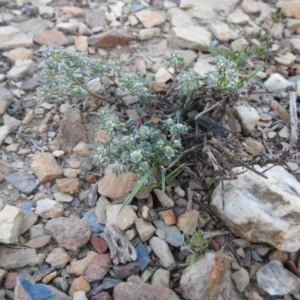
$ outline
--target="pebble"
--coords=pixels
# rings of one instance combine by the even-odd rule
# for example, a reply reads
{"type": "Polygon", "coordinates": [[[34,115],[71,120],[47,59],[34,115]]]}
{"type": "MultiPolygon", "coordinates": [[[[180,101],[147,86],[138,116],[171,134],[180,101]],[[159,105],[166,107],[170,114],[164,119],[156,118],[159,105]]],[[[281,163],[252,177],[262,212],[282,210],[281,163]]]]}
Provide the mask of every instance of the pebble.
{"type": "Polygon", "coordinates": [[[160,212],[160,215],[162,219],[163,219],[165,224],[169,226],[170,225],[175,225],[176,223],[176,218],[174,214],[172,209],[168,209],[170,210],[167,210],[160,212]]]}
{"type": "Polygon", "coordinates": [[[161,190],[159,189],[154,189],[154,192],[162,206],[164,207],[162,208],[170,208],[174,206],[174,201],[165,193],[161,190]]]}
{"type": "Polygon", "coordinates": [[[233,280],[236,286],[238,291],[242,293],[246,288],[249,285],[250,279],[248,272],[243,268],[240,268],[240,269],[232,274],[231,277],[233,280]]]}
{"type": "Polygon", "coordinates": [[[153,235],[156,229],[153,225],[147,222],[146,222],[141,218],[140,218],[135,221],[135,225],[141,239],[144,242],[150,239],[153,235]]]}
{"type": "Polygon", "coordinates": [[[60,247],[64,247],[68,250],[72,250],[75,251],[79,249],[87,243],[91,235],[91,231],[90,227],[86,221],[75,216],[68,217],[70,218],[63,217],[59,217],[51,220],[47,222],[45,229],[47,234],[48,233],[56,240],[60,247]]]}
{"type": "Polygon", "coordinates": [[[85,277],[86,280],[91,283],[92,282],[98,281],[103,279],[106,274],[109,270],[108,264],[109,265],[111,265],[112,261],[111,260],[110,253],[106,253],[108,254],[99,254],[94,258],[91,261],[88,266],[86,270],[85,277]]]}
{"type": "Polygon", "coordinates": [[[62,216],[64,209],[62,204],[50,199],[46,198],[47,199],[38,200],[37,203],[35,211],[36,214],[44,218],[56,218],[62,216]]]}
{"type": "Polygon", "coordinates": [[[90,241],[92,245],[99,254],[101,254],[102,252],[102,254],[106,252],[108,248],[108,245],[106,241],[102,239],[97,237],[98,236],[92,236],[90,240],[90,241]]]}
{"type": "Polygon", "coordinates": [[[174,269],[175,265],[175,260],[166,242],[157,237],[152,237],[149,241],[149,243],[152,249],[155,254],[159,259],[161,265],[165,268],[169,270],[170,270],[174,269]]]}
{"type": "MultiPolygon", "coordinates": [[[[87,293],[91,290],[91,286],[89,282],[85,279],[84,275],[82,275],[74,279],[71,285],[68,294],[71,296],[75,296],[73,295],[79,291],[84,291],[82,292],[87,293]]],[[[74,297],[73,298],[74,300],[74,297]]]]}
{"type": "Polygon", "coordinates": [[[150,262],[150,258],[147,250],[145,246],[141,243],[139,243],[136,247],[137,255],[137,259],[136,259],[139,264],[141,272],[142,271],[144,271],[146,267],[147,267],[150,262]]]}
{"type": "Polygon", "coordinates": [[[59,178],[61,179],[56,179],[56,183],[61,193],[71,194],[72,195],[79,192],[79,179],[75,178],[59,178]]]}
{"type": "Polygon", "coordinates": [[[105,226],[101,224],[98,223],[97,218],[95,212],[95,208],[93,208],[89,210],[84,214],[83,219],[87,221],[91,229],[92,233],[96,233],[103,232],[105,228],[105,226]]]}
{"type": "Polygon", "coordinates": [[[10,26],[2,26],[0,29],[1,42],[0,43],[0,50],[7,50],[12,48],[25,47],[31,47],[33,44],[33,40],[27,35],[23,33],[18,29],[14,27],[10,26]]]}
{"type": "Polygon", "coordinates": [[[166,16],[159,12],[155,11],[146,10],[142,10],[134,14],[143,25],[144,27],[148,28],[158,26],[163,24],[166,20],[166,16]]]}
{"type": "Polygon", "coordinates": [[[70,260],[71,259],[67,252],[64,249],[60,248],[54,248],[48,255],[46,259],[46,262],[51,265],[52,268],[57,268],[59,269],[65,267],[65,266],[70,260]]]}
{"type": "Polygon", "coordinates": [[[46,45],[51,47],[60,46],[65,46],[69,43],[68,40],[63,33],[55,29],[53,29],[49,30],[43,31],[37,34],[34,38],[34,42],[40,45],[46,45]]]}
{"type": "Polygon", "coordinates": [[[167,287],[169,287],[170,275],[170,271],[160,268],[161,269],[157,269],[154,273],[151,281],[151,285],[158,286],[163,285],[167,287]]]}
{"type": "Polygon", "coordinates": [[[274,91],[280,89],[284,89],[290,86],[293,86],[293,83],[287,80],[281,75],[277,73],[273,73],[275,74],[271,74],[271,76],[264,82],[264,86],[270,91],[274,91]]]}
{"type": "Polygon", "coordinates": [[[219,20],[216,20],[210,24],[210,29],[213,34],[215,37],[217,39],[222,42],[226,42],[237,39],[239,37],[238,34],[231,30],[227,24],[219,20]]]}
{"type": "Polygon", "coordinates": [[[191,210],[189,211],[184,213],[178,216],[176,226],[184,233],[188,235],[193,235],[198,225],[199,212],[195,210],[191,210]]]}
{"type": "Polygon", "coordinates": [[[127,278],[132,275],[138,274],[140,270],[140,264],[137,262],[131,262],[121,266],[114,266],[113,269],[119,279],[123,279],[127,278]]]}
{"type": "Polygon", "coordinates": [[[51,238],[51,236],[49,235],[43,235],[45,236],[38,237],[30,240],[24,244],[26,246],[31,248],[35,248],[36,249],[41,248],[45,246],[50,242],[51,238]]]}
{"type": "Polygon", "coordinates": [[[88,251],[86,257],[80,260],[75,260],[71,262],[71,264],[70,273],[75,275],[77,276],[84,275],[88,266],[93,259],[97,257],[97,253],[93,251],[88,251]]]}

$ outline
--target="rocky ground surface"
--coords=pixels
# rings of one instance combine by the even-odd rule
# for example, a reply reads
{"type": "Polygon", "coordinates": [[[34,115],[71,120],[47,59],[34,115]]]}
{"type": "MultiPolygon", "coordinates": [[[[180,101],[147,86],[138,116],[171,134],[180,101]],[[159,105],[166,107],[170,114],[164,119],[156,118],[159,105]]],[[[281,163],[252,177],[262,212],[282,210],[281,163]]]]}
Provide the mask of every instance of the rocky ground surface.
{"type": "MultiPolygon", "coordinates": [[[[271,52],[284,47],[287,51],[283,54],[275,56],[270,65],[260,61],[248,63],[254,68],[264,66],[258,74],[264,93],[253,94],[247,99],[249,104],[241,103],[235,110],[240,129],[247,137],[243,143],[243,153],[252,156],[258,153],[276,154],[283,147],[291,147],[297,154],[297,99],[300,95],[300,1],[206,0],[122,0],[95,1],[81,0],[66,1],[32,0],[29,4],[22,0],[12,1],[1,0],[0,48],[1,52],[0,79],[0,150],[0,299],[117,299],[194,299],[249,299],[300,299],[300,263],[298,251],[300,247],[300,186],[298,175],[300,171],[296,154],[283,166],[277,166],[265,172],[265,178],[251,170],[240,175],[237,180],[225,181],[214,189],[208,188],[213,176],[209,169],[199,177],[185,174],[187,180],[165,193],[158,189],[128,206],[119,214],[121,203],[134,186],[135,174],[129,172],[116,178],[109,167],[104,176],[91,164],[91,155],[102,139],[97,115],[93,114],[99,108],[99,99],[88,99],[86,111],[78,110],[79,104],[58,100],[52,103],[39,102],[35,94],[39,84],[39,73],[43,65],[43,52],[47,46],[62,46],[74,51],[87,52],[96,59],[120,58],[128,71],[155,77],[156,82],[164,83],[172,79],[172,75],[164,70],[164,58],[177,49],[185,57],[187,66],[201,76],[212,67],[207,56],[207,46],[214,42],[237,50],[244,49],[256,43],[249,33],[268,26],[269,15],[281,6],[284,19],[273,27],[274,42],[271,52]],[[205,240],[212,239],[205,255],[201,255],[191,268],[186,265],[190,252],[184,243],[183,232],[192,236],[197,227],[205,240]],[[290,86],[294,91],[285,91],[290,86]]],[[[132,117],[138,115],[136,111],[128,109],[127,114],[132,117]]],[[[123,100],[130,104],[132,100],[128,94],[123,100]]]]}

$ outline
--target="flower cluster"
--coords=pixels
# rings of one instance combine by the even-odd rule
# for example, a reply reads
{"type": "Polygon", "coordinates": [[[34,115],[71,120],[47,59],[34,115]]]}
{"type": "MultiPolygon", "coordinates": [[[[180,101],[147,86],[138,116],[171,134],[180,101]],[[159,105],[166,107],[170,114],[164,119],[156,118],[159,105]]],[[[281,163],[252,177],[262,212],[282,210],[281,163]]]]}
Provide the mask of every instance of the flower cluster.
{"type": "Polygon", "coordinates": [[[102,129],[113,138],[111,140],[99,146],[93,158],[93,162],[97,165],[105,163],[113,163],[113,172],[119,174],[128,169],[138,173],[140,178],[155,164],[162,165],[167,165],[171,160],[176,158],[179,154],[179,150],[182,146],[181,143],[180,134],[186,134],[188,130],[187,126],[179,123],[175,123],[171,118],[165,121],[161,129],[151,123],[145,123],[138,128],[131,128],[128,135],[117,135],[121,130],[121,123],[111,110],[105,109],[100,113],[102,129]],[[111,124],[110,126],[104,124],[111,124]]]}
{"type": "Polygon", "coordinates": [[[123,83],[125,88],[132,92],[134,94],[138,96],[142,95],[146,96],[150,96],[150,90],[149,92],[150,83],[147,79],[142,77],[135,73],[128,73],[130,74],[125,74],[122,79],[123,79],[123,83]]]}
{"type": "Polygon", "coordinates": [[[186,71],[179,74],[177,78],[177,85],[176,89],[178,90],[178,93],[181,98],[184,97],[190,97],[193,95],[198,91],[199,87],[199,79],[196,74],[190,71],[186,71]]]}
{"type": "Polygon", "coordinates": [[[166,66],[165,66],[167,70],[170,67],[174,67],[176,74],[176,71],[182,69],[185,65],[185,61],[183,57],[180,53],[172,53],[168,59],[167,58],[166,66]]]}

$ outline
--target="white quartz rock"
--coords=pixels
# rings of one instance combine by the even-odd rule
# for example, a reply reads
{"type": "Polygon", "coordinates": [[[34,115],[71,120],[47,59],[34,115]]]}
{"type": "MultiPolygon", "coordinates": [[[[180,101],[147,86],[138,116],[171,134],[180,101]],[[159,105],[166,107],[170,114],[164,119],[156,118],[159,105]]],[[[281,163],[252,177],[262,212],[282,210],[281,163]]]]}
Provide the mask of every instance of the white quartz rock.
{"type": "MultiPolygon", "coordinates": [[[[213,193],[211,206],[213,210],[219,217],[230,229],[234,234],[252,242],[264,242],[274,246],[279,250],[291,252],[296,251],[300,248],[300,237],[299,233],[300,229],[300,184],[293,175],[288,172],[281,166],[275,166],[263,174],[269,178],[267,179],[252,171],[248,171],[237,176],[237,180],[223,181],[224,189],[222,198],[222,186],[220,183],[213,193]]],[[[245,171],[244,167],[239,167],[232,170],[237,174],[245,171]]],[[[262,172],[271,165],[265,167],[255,166],[256,171],[262,172]]]]}

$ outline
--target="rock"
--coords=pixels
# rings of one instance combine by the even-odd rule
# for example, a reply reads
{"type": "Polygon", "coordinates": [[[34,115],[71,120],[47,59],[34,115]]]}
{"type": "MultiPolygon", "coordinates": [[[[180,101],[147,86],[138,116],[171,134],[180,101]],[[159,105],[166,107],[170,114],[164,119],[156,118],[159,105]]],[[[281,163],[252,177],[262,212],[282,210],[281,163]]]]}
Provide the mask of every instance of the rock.
{"type": "Polygon", "coordinates": [[[31,35],[35,35],[37,34],[45,31],[52,28],[53,27],[53,23],[51,21],[40,18],[29,18],[29,19],[23,22],[19,23],[12,23],[11,25],[23,32],[26,33],[30,33],[31,35]]]}
{"type": "Polygon", "coordinates": [[[109,266],[108,268],[107,265],[111,265],[112,262],[111,259],[109,252],[108,254],[98,254],[89,264],[86,271],[85,275],[85,279],[89,282],[93,282],[98,281],[103,279],[106,274],[109,270],[109,266]]]}
{"type": "Polygon", "coordinates": [[[293,52],[297,54],[300,54],[300,38],[294,38],[290,39],[290,40],[293,52]]]}
{"type": "Polygon", "coordinates": [[[104,177],[98,181],[98,193],[102,196],[104,196],[112,199],[116,199],[121,197],[125,195],[133,190],[136,184],[137,176],[137,174],[132,172],[124,172],[118,175],[114,174],[112,170],[112,165],[109,165],[107,169],[104,177]],[[117,185],[118,189],[115,188],[117,185]]]}
{"type": "Polygon", "coordinates": [[[97,222],[97,218],[95,212],[95,208],[93,208],[89,210],[84,214],[83,219],[86,220],[91,228],[92,233],[96,233],[103,232],[105,228],[105,226],[97,222]]]}
{"type": "Polygon", "coordinates": [[[170,210],[167,210],[160,212],[160,216],[161,216],[164,222],[167,226],[176,224],[176,218],[172,209],[168,209],[170,210]]]}
{"type": "Polygon", "coordinates": [[[17,60],[12,68],[7,74],[7,78],[10,80],[16,81],[20,81],[22,79],[26,76],[32,75],[36,70],[36,67],[34,63],[31,59],[26,59],[28,60],[17,60]]]}
{"type": "MultiPolygon", "coordinates": [[[[81,171],[78,169],[69,168],[65,168],[61,171],[63,171],[63,175],[68,178],[76,178],[81,171]]],[[[61,183],[64,189],[65,188],[66,188],[65,184],[67,184],[67,182],[63,183],[62,181],[61,183]]]]}
{"type": "Polygon", "coordinates": [[[247,14],[243,13],[243,11],[239,9],[236,9],[227,16],[227,22],[237,24],[243,24],[247,23],[250,19],[250,18],[247,14]]]}
{"type": "Polygon", "coordinates": [[[73,195],[79,191],[79,179],[77,178],[62,178],[60,179],[56,179],[56,183],[60,191],[60,192],[73,195]]]}
{"type": "Polygon", "coordinates": [[[6,113],[7,108],[9,107],[12,102],[14,97],[12,93],[8,90],[6,88],[0,87],[0,92],[1,96],[0,103],[0,116],[1,116],[6,113]]]}
{"type": "Polygon", "coordinates": [[[37,176],[40,182],[47,182],[52,180],[58,177],[58,176],[62,175],[62,171],[60,167],[51,153],[44,152],[42,153],[36,153],[34,156],[33,161],[31,165],[31,169],[33,173],[37,176]]]}
{"type": "Polygon", "coordinates": [[[72,6],[63,6],[62,8],[61,6],[61,10],[66,14],[69,14],[73,16],[74,17],[83,17],[85,13],[84,14],[84,10],[80,8],[72,6]]]}
{"type": "Polygon", "coordinates": [[[0,268],[0,283],[2,283],[3,279],[6,277],[7,273],[8,272],[0,268]]]}
{"type": "Polygon", "coordinates": [[[300,288],[300,279],[296,276],[284,268],[281,262],[277,260],[272,260],[267,264],[259,269],[256,274],[258,286],[266,292],[271,295],[282,296],[294,292],[298,292],[300,288]]]}
{"type": "Polygon", "coordinates": [[[235,32],[231,30],[227,24],[219,20],[216,20],[210,24],[210,29],[215,37],[216,38],[220,41],[224,42],[228,42],[228,41],[237,39],[239,36],[235,32]]]}
{"type": "Polygon", "coordinates": [[[72,261],[71,266],[70,273],[75,275],[77,276],[84,275],[89,264],[93,259],[97,257],[97,253],[93,251],[88,251],[86,257],[80,260],[72,261]]]}
{"type": "Polygon", "coordinates": [[[17,172],[19,173],[15,173],[5,176],[5,180],[11,184],[23,193],[28,194],[32,194],[32,193],[37,187],[36,177],[31,174],[27,172],[17,172]]]}
{"type": "Polygon", "coordinates": [[[233,51],[241,51],[246,50],[249,45],[248,41],[247,40],[243,38],[240,38],[236,40],[231,43],[231,48],[232,46],[233,51]]]}
{"type": "Polygon", "coordinates": [[[70,298],[66,295],[57,289],[51,286],[52,285],[38,284],[32,284],[31,282],[24,278],[20,276],[18,276],[16,286],[14,292],[15,299],[21,300],[34,299],[38,300],[39,299],[49,299],[66,300],[70,300],[70,298]]]}
{"type": "Polygon", "coordinates": [[[281,8],[284,15],[284,16],[289,17],[293,17],[299,19],[300,19],[300,10],[299,1],[297,0],[293,0],[295,1],[278,1],[276,5],[276,6],[281,8]]]}
{"type": "Polygon", "coordinates": [[[182,0],[180,3],[180,8],[185,9],[189,8],[193,8],[193,10],[197,10],[202,8],[209,8],[212,10],[221,11],[225,11],[223,12],[228,13],[230,11],[234,10],[239,1],[237,0],[219,1],[221,0],[212,0],[208,2],[205,0],[182,0]]]}
{"type": "Polygon", "coordinates": [[[123,282],[119,284],[114,288],[113,299],[116,300],[124,300],[141,299],[145,300],[158,299],[179,300],[180,299],[173,291],[168,288],[164,286],[152,286],[146,283],[123,282]]]}
{"type": "Polygon", "coordinates": [[[229,257],[225,254],[220,252],[214,253],[209,252],[199,258],[192,266],[187,268],[183,271],[180,283],[180,289],[183,297],[186,299],[196,300],[201,299],[217,299],[221,298],[233,300],[240,300],[242,298],[237,292],[230,277],[229,267],[230,263],[229,257]]]}
{"type": "Polygon", "coordinates": [[[147,28],[145,29],[141,29],[139,32],[139,37],[141,41],[143,41],[151,39],[155,37],[160,36],[161,32],[160,28],[147,28]]]}
{"type": "Polygon", "coordinates": [[[170,270],[174,269],[175,265],[175,260],[166,242],[157,237],[152,237],[149,242],[150,245],[152,249],[155,254],[159,259],[162,266],[167,269],[170,270]]]}
{"type": "Polygon", "coordinates": [[[63,33],[55,29],[50,29],[52,30],[47,30],[39,33],[35,36],[34,41],[35,42],[40,45],[46,45],[51,47],[60,46],[64,46],[68,45],[69,41],[68,40],[63,33]]]}
{"type": "Polygon", "coordinates": [[[187,13],[179,8],[175,7],[176,8],[170,8],[172,9],[168,10],[168,16],[170,17],[172,26],[175,27],[185,27],[193,25],[191,16],[187,13]]]}
{"type": "Polygon", "coordinates": [[[289,29],[291,33],[293,33],[299,29],[300,27],[300,21],[299,19],[287,18],[286,28],[289,29]]]}
{"type": "Polygon", "coordinates": [[[55,12],[54,8],[50,6],[39,6],[38,8],[39,12],[40,13],[38,14],[44,18],[52,18],[54,16],[55,12]]]}
{"type": "MultiPolygon", "coordinates": [[[[300,191],[300,185],[293,175],[289,174],[282,166],[275,166],[263,174],[269,178],[267,179],[251,171],[238,175],[236,180],[225,183],[222,197],[222,187],[219,185],[213,193],[211,205],[213,210],[235,235],[242,237],[252,242],[264,242],[274,246],[279,250],[292,252],[297,250],[300,245],[300,239],[296,233],[299,226],[298,218],[296,212],[299,210],[300,202],[298,195],[300,191]],[[223,209],[223,200],[225,208],[223,209]]],[[[255,166],[256,171],[261,172],[267,168],[267,166],[263,168],[255,166]]],[[[235,168],[233,172],[241,172],[244,168],[235,168]]]]}
{"type": "Polygon", "coordinates": [[[250,138],[246,138],[245,141],[245,151],[250,154],[252,155],[256,155],[260,153],[266,154],[265,153],[265,149],[264,145],[259,142],[256,140],[250,138]]]}
{"type": "Polygon", "coordinates": [[[55,192],[57,193],[53,193],[53,196],[56,201],[60,202],[64,202],[69,203],[73,200],[73,196],[60,192],[55,192]]]}
{"type": "Polygon", "coordinates": [[[64,151],[66,153],[70,153],[72,150],[85,135],[85,131],[84,127],[81,122],[81,118],[80,111],[77,109],[72,108],[68,108],[66,112],[65,112],[59,128],[58,142],[60,149],[64,151]]]}
{"type": "Polygon", "coordinates": [[[280,64],[286,66],[290,65],[292,63],[296,60],[296,56],[289,52],[286,53],[281,55],[280,55],[276,57],[275,56],[275,61],[280,64]]]}
{"type": "Polygon", "coordinates": [[[136,259],[140,266],[141,271],[144,271],[146,267],[147,267],[150,262],[150,260],[148,252],[145,246],[141,243],[139,243],[136,248],[137,255],[137,259],[136,259]]]}
{"type": "Polygon", "coordinates": [[[131,262],[124,265],[116,266],[113,267],[113,269],[116,274],[117,278],[122,279],[128,278],[128,277],[139,273],[140,269],[140,266],[138,262],[131,262]]]}
{"type": "Polygon", "coordinates": [[[23,47],[31,47],[33,44],[33,40],[27,35],[21,32],[17,28],[10,26],[4,26],[0,27],[0,34],[1,38],[0,45],[0,50],[6,50],[14,48],[23,47]]]}
{"type": "Polygon", "coordinates": [[[85,142],[81,141],[72,149],[73,152],[77,154],[85,157],[89,156],[89,148],[87,144],[85,142]]]}
{"type": "Polygon", "coordinates": [[[5,126],[9,126],[12,131],[14,131],[18,130],[19,126],[21,125],[21,121],[13,117],[8,115],[9,114],[5,114],[2,116],[3,122],[3,123],[5,126]]]}
{"type": "Polygon", "coordinates": [[[167,69],[163,67],[164,68],[159,68],[156,74],[155,75],[155,81],[159,83],[165,83],[173,78],[172,74],[173,73],[174,73],[174,69],[172,67],[172,73],[169,71],[171,71],[171,70],[167,70],[167,69]]]}
{"type": "Polygon", "coordinates": [[[20,228],[22,221],[22,211],[18,208],[10,205],[6,205],[0,212],[0,243],[9,244],[19,243],[18,242],[18,240],[20,228]]]}
{"type": "Polygon", "coordinates": [[[23,214],[22,221],[20,227],[20,232],[19,230],[20,235],[22,235],[30,229],[36,222],[38,218],[38,215],[34,213],[34,212],[30,210],[31,211],[24,212],[23,214]]]}
{"type": "Polygon", "coordinates": [[[39,200],[38,199],[36,208],[35,213],[44,218],[56,218],[62,216],[64,209],[62,204],[50,199],[46,198],[46,199],[39,200]]]}
{"type": "Polygon", "coordinates": [[[48,221],[45,228],[47,233],[51,235],[58,243],[60,247],[64,247],[68,250],[72,250],[75,251],[79,249],[87,243],[91,235],[91,231],[90,227],[86,221],[75,216],[68,217],[70,218],[61,217],[48,221]]]}
{"type": "Polygon", "coordinates": [[[154,192],[162,206],[164,207],[162,208],[170,208],[174,206],[174,201],[165,193],[161,190],[156,188],[155,190],[154,188],[154,192]]]}
{"type": "Polygon", "coordinates": [[[98,199],[95,210],[95,215],[96,213],[98,223],[102,224],[106,224],[107,220],[106,211],[108,205],[112,205],[111,204],[107,199],[106,197],[102,196],[98,199]]]}
{"type": "Polygon", "coordinates": [[[183,246],[182,237],[182,235],[178,228],[175,226],[168,226],[161,220],[154,220],[153,222],[156,227],[157,228],[162,230],[165,232],[166,238],[165,238],[167,242],[171,245],[175,247],[179,247],[183,246]]]}
{"type": "Polygon", "coordinates": [[[106,212],[107,216],[107,221],[106,226],[110,225],[114,225],[118,227],[123,231],[124,231],[130,227],[131,227],[133,223],[137,220],[137,217],[132,205],[128,205],[120,212],[122,206],[121,204],[119,205],[111,205],[107,206],[106,212]]]}
{"type": "Polygon", "coordinates": [[[54,248],[49,254],[46,259],[46,262],[51,265],[52,268],[56,268],[61,269],[59,268],[64,268],[65,266],[70,260],[71,259],[67,252],[64,249],[60,248],[54,248]]]}
{"type": "Polygon", "coordinates": [[[162,13],[155,11],[146,10],[142,10],[136,13],[135,14],[135,15],[143,25],[143,26],[147,28],[152,27],[158,26],[163,24],[166,20],[166,15],[165,17],[162,13]]]}
{"type": "Polygon", "coordinates": [[[173,27],[171,31],[172,41],[173,39],[174,44],[181,48],[188,49],[203,51],[206,51],[211,43],[212,37],[211,33],[204,28],[199,26],[189,26],[187,27],[173,27]]]}
{"type": "Polygon", "coordinates": [[[270,91],[274,91],[280,89],[284,89],[290,86],[293,86],[293,83],[287,80],[281,75],[278,73],[273,73],[275,74],[271,74],[271,75],[264,83],[265,87],[270,91]]]}
{"type": "Polygon", "coordinates": [[[286,125],[284,125],[282,129],[279,131],[278,135],[282,138],[288,139],[290,136],[290,127],[289,127],[286,125]]]}
{"type": "Polygon", "coordinates": [[[107,25],[107,23],[105,19],[105,15],[103,12],[95,10],[85,16],[86,23],[90,28],[103,27],[107,25]]]}
{"type": "Polygon", "coordinates": [[[289,114],[286,110],[278,101],[274,100],[272,100],[270,106],[271,109],[276,111],[278,113],[278,117],[283,120],[286,121],[290,120],[289,119],[289,114]]]}
{"type": "Polygon", "coordinates": [[[77,21],[75,22],[68,22],[58,23],[55,28],[56,29],[63,32],[67,34],[74,34],[78,29],[78,25],[77,21]]]}
{"type": "Polygon", "coordinates": [[[92,236],[90,240],[91,243],[97,252],[100,254],[102,253],[102,254],[106,252],[108,248],[108,245],[106,241],[102,239],[95,236],[92,236]]]}
{"type": "Polygon", "coordinates": [[[3,269],[8,270],[17,269],[26,266],[34,266],[42,264],[43,261],[45,256],[44,254],[36,254],[36,250],[31,248],[13,248],[4,246],[0,246],[0,267],[5,268],[3,269]]]}
{"type": "Polygon", "coordinates": [[[238,269],[240,270],[234,272],[231,276],[231,277],[235,284],[238,291],[242,293],[246,288],[249,285],[250,279],[248,272],[243,268],[238,269]]]}
{"type": "Polygon", "coordinates": [[[22,48],[17,48],[9,51],[7,54],[7,59],[14,63],[18,60],[23,60],[32,59],[33,55],[33,51],[25,48],[20,47],[22,48]]]}
{"type": "Polygon", "coordinates": [[[243,134],[247,136],[251,134],[251,133],[254,129],[260,118],[259,114],[255,108],[243,105],[239,106],[236,106],[234,109],[235,116],[241,125],[243,134]]]}
{"type": "Polygon", "coordinates": [[[199,212],[195,210],[190,210],[178,216],[177,221],[177,227],[184,233],[191,236],[192,235],[193,235],[198,225],[199,212]]]}
{"type": "Polygon", "coordinates": [[[194,66],[194,72],[199,75],[202,76],[203,76],[207,73],[213,71],[217,70],[216,69],[214,65],[210,64],[211,58],[206,56],[204,57],[200,56],[194,66]]]}
{"type": "Polygon", "coordinates": [[[24,246],[37,249],[43,247],[49,243],[51,239],[51,237],[50,235],[46,235],[44,236],[38,237],[30,240],[24,244],[24,246]]]}
{"type": "Polygon", "coordinates": [[[248,14],[254,14],[258,13],[263,9],[264,5],[264,3],[256,1],[250,0],[243,0],[241,7],[244,12],[248,14]]]}
{"type": "Polygon", "coordinates": [[[131,41],[135,40],[135,38],[127,31],[123,29],[114,29],[100,34],[94,35],[88,39],[88,42],[89,46],[101,48],[113,48],[115,47],[124,45],[131,41]]]}
{"type": "Polygon", "coordinates": [[[142,241],[143,242],[144,242],[151,238],[156,230],[156,228],[151,224],[147,222],[146,222],[141,218],[140,218],[135,221],[136,228],[139,234],[142,241]]]}
{"type": "Polygon", "coordinates": [[[40,224],[35,225],[30,228],[30,237],[31,239],[45,235],[45,232],[44,225],[40,223],[40,224]]]}
{"type": "Polygon", "coordinates": [[[7,125],[2,125],[4,126],[0,126],[0,144],[1,146],[3,142],[7,136],[10,132],[11,131],[11,127],[7,125]]]}
{"type": "Polygon", "coordinates": [[[170,271],[160,268],[161,269],[157,269],[153,275],[151,282],[151,285],[155,286],[159,286],[162,285],[168,288],[169,288],[170,275],[170,271]]]}
{"type": "Polygon", "coordinates": [[[72,296],[77,292],[80,291],[85,291],[83,292],[88,293],[91,289],[91,285],[86,280],[84,277],[84,275],[82,275],[79,277],[74,279],[69,290],[69,295],[72,296]]]}

